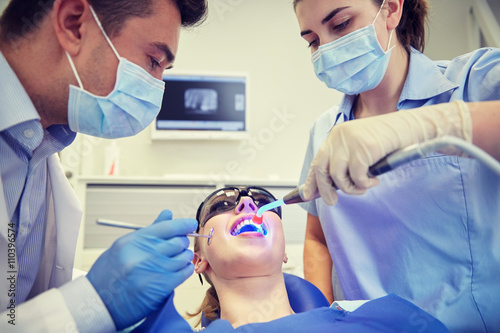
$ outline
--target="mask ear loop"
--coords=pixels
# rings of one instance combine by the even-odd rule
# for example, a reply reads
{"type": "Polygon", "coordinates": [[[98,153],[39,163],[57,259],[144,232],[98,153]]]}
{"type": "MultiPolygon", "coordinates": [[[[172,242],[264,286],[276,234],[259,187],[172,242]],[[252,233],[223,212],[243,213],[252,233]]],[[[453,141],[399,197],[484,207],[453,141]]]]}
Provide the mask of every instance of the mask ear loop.
{"type": "Polygon", "coordinates": [[[376,21],[382,9],[384,4],[385,4],[385,0],[384,0],[381,5],[377,14],[372,24],[374,24],[376,21]]]}
{"type": "Polygon", "coordinates": [[[66,55],[68,59],[70,66],[71,67],[74,74],[81,89],[84,89],[82,82],[79,76],[75,67],[72,59],[68,52],[66,50],[66,55]]]}
{"type": "MultiPolygon", "coordinates": [[[[391,43],[394,30],[394,28],[391,32],[388,44],[386,49],[387,49],[386,53],[390,51],[391,50],[396,46],[394,45],[390,50],[389,47],[391,43]]],[[[376,21],[380,14],[383,7],[385,3],[385,0],[383,0],[383,1],[375,18],[372,24],[373,25],[376,21]]]]}
{"type": "Polygon", "coordinates": [[[120,59],[120,56],[117,51],[107,34],[104,29],[100,21],[92,7],[92,6],[89,5],[90,10],[97,24],[105,38],[115,54],[118,59],[120,59]]]}
{"type": "Polygon", "coordinates": [[[392,50],[396,45],[395,45],[390,48],[389,47],[391,44],[393,34],[394,30],[395,29],[393,29],[390,34],[390,37],[388,42],[387,49],[386,53],[392,50]]]}
{"type": "MultiPolygon", "coordinates": [[[[117,58],[120,59],[120,57],[116,49],[102,26],[102,25],[95,12],[92,7],[89,4],[89,8],[95,20],[103,35],[113,51],[117,58]]],[[[81,89],[84,89],[82,82],[79,76],[73,61],[70,55],[66,52],[67,57],[73,72],[81,89]]]]}

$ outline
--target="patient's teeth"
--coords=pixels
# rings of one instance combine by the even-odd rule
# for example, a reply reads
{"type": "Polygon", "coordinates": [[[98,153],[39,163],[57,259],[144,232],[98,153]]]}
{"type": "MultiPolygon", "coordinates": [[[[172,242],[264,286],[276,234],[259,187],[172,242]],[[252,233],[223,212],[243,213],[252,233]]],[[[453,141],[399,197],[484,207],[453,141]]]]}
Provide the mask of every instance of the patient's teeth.
{"type": "Polygon", "coordinates": [[[253,222],[251,218],[250,217],[247,219],[243,220],[232,230],[231,235],[234,236],[238,235],[240,230],[245,226],[251,224],[255,226],[258,231],[265,235],[267,233],[263,230],[262,225],[257,225],[253,222]]]}

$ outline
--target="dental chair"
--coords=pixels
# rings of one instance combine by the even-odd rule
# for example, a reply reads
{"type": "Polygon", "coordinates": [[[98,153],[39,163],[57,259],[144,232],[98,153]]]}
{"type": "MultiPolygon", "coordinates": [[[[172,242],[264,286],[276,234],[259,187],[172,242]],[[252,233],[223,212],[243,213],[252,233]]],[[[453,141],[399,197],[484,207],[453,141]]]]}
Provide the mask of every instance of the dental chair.
{"type": "Polygon", "coordinates": [[[285,284],[290,304],[295,313],[304,312],[316,308],[330,305],[323,293],[314,285],[308,281],[293,274],[284,273],[285,284]]]}
{"type": "MultiPolygon", "coordinates": [[[[316,308],[328,306],[330,305],[327,299],[319,289],[311,283],[300,277],[289,273],[283,273],[285,282],[286,289],[291,307],[295,313],[304,312],[316,308]]],[[[202,327],[206,327],[212,322],[202,314],[202,327]]]]}

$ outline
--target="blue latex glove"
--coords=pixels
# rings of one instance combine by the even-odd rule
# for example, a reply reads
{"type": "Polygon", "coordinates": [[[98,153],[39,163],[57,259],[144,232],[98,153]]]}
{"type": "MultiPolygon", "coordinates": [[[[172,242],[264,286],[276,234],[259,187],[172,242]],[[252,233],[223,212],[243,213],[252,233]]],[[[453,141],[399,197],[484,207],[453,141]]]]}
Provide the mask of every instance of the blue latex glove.
{"type": "Polygon", "coordinates": [[[189,241],[185,234],[195,231],[197,227],[197,221],[193,219],[180,219],[172,220],[172,213],[168,210],[164,210],[152,225],[126,235],[120,238],[106,251],[99,257],[86,276],[105,304],[115,324],[117,330],[123,329],[136,323],[161,306],[176,287],[186,280],[195,271],[192,262],[193,252],[188,249],[189,241]]]}

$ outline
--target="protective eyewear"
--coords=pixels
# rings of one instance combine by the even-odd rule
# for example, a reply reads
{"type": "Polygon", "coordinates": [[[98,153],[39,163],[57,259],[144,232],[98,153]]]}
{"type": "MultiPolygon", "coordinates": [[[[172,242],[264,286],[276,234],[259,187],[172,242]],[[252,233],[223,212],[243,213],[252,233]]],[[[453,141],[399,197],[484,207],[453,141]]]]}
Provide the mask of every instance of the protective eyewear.
{"type": "MultiPolygon", "coordinates": [[[[203,227],[209,219],[215,216],[235,209],[239,203],[241,197],[246,196],[251,197],[255,205],[259,208],[271,202],[276,201],[276,198],[268,191],[263,188],[254,186],[255,187],[228,187],[217,190],[212,193],[202,202],[197,211],[196,218],[199,224],[199,227],[203,227]]],[[[269,211],[276,213],[281,219],[281,207],[277,207],[269,211]]]]}

